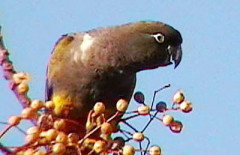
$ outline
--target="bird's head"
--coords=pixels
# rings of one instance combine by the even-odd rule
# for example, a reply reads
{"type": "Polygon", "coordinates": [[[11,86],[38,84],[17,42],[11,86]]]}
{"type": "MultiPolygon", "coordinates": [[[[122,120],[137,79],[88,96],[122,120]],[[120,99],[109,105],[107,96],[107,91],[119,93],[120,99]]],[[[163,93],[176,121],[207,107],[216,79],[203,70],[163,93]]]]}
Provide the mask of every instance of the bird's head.
{"type": "Polygon", "coordinates": [[[130,49],[134,56],[131,58],[136,60],[138,56],[141,63],[141,69],[149,69],[158,67],[162,66],[166,66],[175,63],[175,68],[180,64],[182,56],[182,51],[181,47],[182,39],[180,32],[168,25],[160,22],[137,22],[124,25],[119,27],[126,28],[127,35],[125,37],[125,43],[130,49]]]}
{"type": "Polygon", "coordinates": [[[109,27],[97,29],[88,32],[85,36],[87,35],[89,39],[84,39],[84,44],[89,50],[86,60],[96,63],[98,62],[91,59],[96,58],[101,58],[100,65],[110,67],[108,66],[118,67],[126,67],[134,71],[139,71],[147,69],[151,69],[163,66],[166,66],[175,63],[175,68],[180,64],[182,56],[182,51],[181,47],[182,39],[181,34],[177,30],[170,26],[166,24],[159,22],[135,22],[127,24],[113,27],[109,27]],[[105,50],[99,50],[100,47],[105,50]],[[95,56],[98,54],[99,56],[95,56]]]}

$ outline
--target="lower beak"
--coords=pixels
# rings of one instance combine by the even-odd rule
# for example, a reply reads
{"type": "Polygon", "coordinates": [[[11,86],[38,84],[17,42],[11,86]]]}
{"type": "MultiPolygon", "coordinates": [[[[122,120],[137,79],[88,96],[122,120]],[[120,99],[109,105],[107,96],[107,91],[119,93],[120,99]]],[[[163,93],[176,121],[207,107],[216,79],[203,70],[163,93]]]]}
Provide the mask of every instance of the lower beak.
{"type": "Polygon", "coordinates": [[[169,53],[171,56],[172,60],[173,60],[175,65],[174,68],[175,68],[180,64],[182,57],[182,50],[181,46],[176,46],[176,47],[169,45],[168,48],[169,53]]]}

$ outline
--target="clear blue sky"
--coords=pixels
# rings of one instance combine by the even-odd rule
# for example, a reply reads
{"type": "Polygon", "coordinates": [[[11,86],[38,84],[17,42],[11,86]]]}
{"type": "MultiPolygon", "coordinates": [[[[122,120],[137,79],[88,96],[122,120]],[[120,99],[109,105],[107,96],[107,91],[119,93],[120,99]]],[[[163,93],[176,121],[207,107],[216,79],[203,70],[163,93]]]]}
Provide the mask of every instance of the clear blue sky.
{"type": "MultiPolygon", "coordinates": [[[[43,99],[44,93],[45,70],[53,45],[60,36],[65,33],[83,31],[98,27],[116,25],[134,21],[145,20],[152,20],[161,21],[170,24],[181,32],[183,37],[183,61],[175,71],[172,66],[153,70],[145,71],[138,74],[137,85],[136,90],[140,90],[144,92],[147,101],[151,101],[153,91],[168,83],[172,84],[171,89],[166,90],[158,95],[158,100],[162,100],[171,101],[170,97],[176,90],[181,89],[185,91],[187,98],[192,101],[194,105],[194,111],[190,114],[174,113],[177,119],[182,121],[184,125],[184,129],[182,133],[177,135],[172,133],[160,123],[155,120],[146,133],[152,140],[152,144],[159,144],[163,149],[164,155],[235,155],[239,154],[240,122],[239,118],[240,106],[239,96],[240,78],[240,54],[239,50],[240,38],[240,2],[237,0],[220,0],[216,1],[204,0],[193,1],[189,0],[124,0],[118,1],[108,0],[90,0],[86,1],[74,0],[22,0],[2,1],[0,3],[0,23],[3,28],[3,32],[5,39],[5,43],[11,54],[11,58],[15,66],[17,71],[23,71],[28,72],[32,75],[30,97],[43,99]]],[[[1,78],[0,81],[0,120],[4,121],[11,115],[20,113],[21,108],[7,87],[7,82],[1,78]]],[[[2,139],[5,143],[15,145],[22,141],[16,133],[16,131],[12,131],[2,139]]],[[[131,108],[137,105],[133,102],[131,108]]],[[[0,124],[0,129],[4,128],[0,124]]],[[[135,125],[141,124],[140,122],[135,125]]]]}

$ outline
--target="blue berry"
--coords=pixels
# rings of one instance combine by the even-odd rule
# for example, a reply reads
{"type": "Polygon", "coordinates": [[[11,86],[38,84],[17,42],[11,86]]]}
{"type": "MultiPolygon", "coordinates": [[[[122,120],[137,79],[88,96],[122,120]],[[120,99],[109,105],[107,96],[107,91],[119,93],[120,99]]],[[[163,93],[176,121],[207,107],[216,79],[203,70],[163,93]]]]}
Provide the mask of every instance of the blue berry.
{"type": "Polygon", "coordinates": [[[135,93],[134,96],[134,100],[137,102],[141,104],[144,104],[145,98],[143,93],[139,91],[135,93]]]}
{"type": "Polygon", "coordinates": [[[167,104],[163,101],[161,101],[156,104],[156,109],[158,112],[162,112],[166,111],[167,107],[167,104]]]}

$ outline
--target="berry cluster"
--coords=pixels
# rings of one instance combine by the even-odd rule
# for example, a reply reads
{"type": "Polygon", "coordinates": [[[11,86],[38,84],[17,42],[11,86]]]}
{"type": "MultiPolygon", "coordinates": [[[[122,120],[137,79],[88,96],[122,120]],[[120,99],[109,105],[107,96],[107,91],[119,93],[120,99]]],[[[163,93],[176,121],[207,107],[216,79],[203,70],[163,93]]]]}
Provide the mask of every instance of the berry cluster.
{"type": "MultiPolygon", "coordinates": [[[[152,121],[156,119],[160,120],[165,126],[169,127],[172,132],[177,133],[181,132],[183,126],[181,122],[174,119],[173,116],[165,114],[169,110],[181,111],[187,113],[192,110],[192,106],[191,102],[187,101],[182,91],[178,91],[173,97],[173,103],[170,109],[164,101],[157,102],[154,109],[154,102],[156,93],[164,88],[170,87],[166,86],[155,92],[151,106],[146,105],[143,93],[137,91],[134,95],[134,99],[139,105],[136,111],[126,112],[129,103],[125,99],[120,99],[116,104],[116,113],[108,119],[104,117],[105,107],[104,103],[98,101],[90,112],[89,112],[86,124],[84,126],[86,133],[83,134],[79,129],[83,126],[74,120],[58,117],[53,115],[52,111],[54,108],[54,103],[51,101],[44,102],[40,100],[31,100],[29,106],[23,109],[20,115],[16,116],[11,116],[8,121],[6,129],[0,133],[0,138],[11,128],[17,126],[23,120],[36,120],[37,122],[34,126],[30,127],[26,132],[25,138],[26,144],[22,146],[11,148],[11,153],[22,155],[28,155],[32,154],[36,155],[47,154],[87,154],[91,155],[100,154],[127,155],[132,155],[138,152],[142,154],[155,155],[161,155],[161,147],[154,145],[150,147],[150,139],[144,135],[144,132],[152,121]],[[140,131],[128,123],[128,121],[139,116],[149,116],[149,120],[144,128],[140,131]],[[132,129],[133,133],[124,129],[120,128],[119,124],[123,123],[132,129]],[[139,148],[135,148],[129,144],[131,141],[139,143],[139,148]],[[145,139],[147,142],[146,148],[142,148],[141,144],[145,139]],[[118,136],[113,139],[114,133],[122,134],[124,136],[118,136]],[[99,134],[98,139],[91,137],[95,134],[99,134]],[[115,120],[120,116],[121,120],[117,121],[115,120]],[[121,117],[124,113],[126,117],[121,118],[121,117]],[[161,117],[157,116],[162,113],[161,117]]],[[[13,76],[13,80],[17,87],[18,93],[27,93],[28,87],[29,75],[24,73],[15,73],[13,76]]]]}

